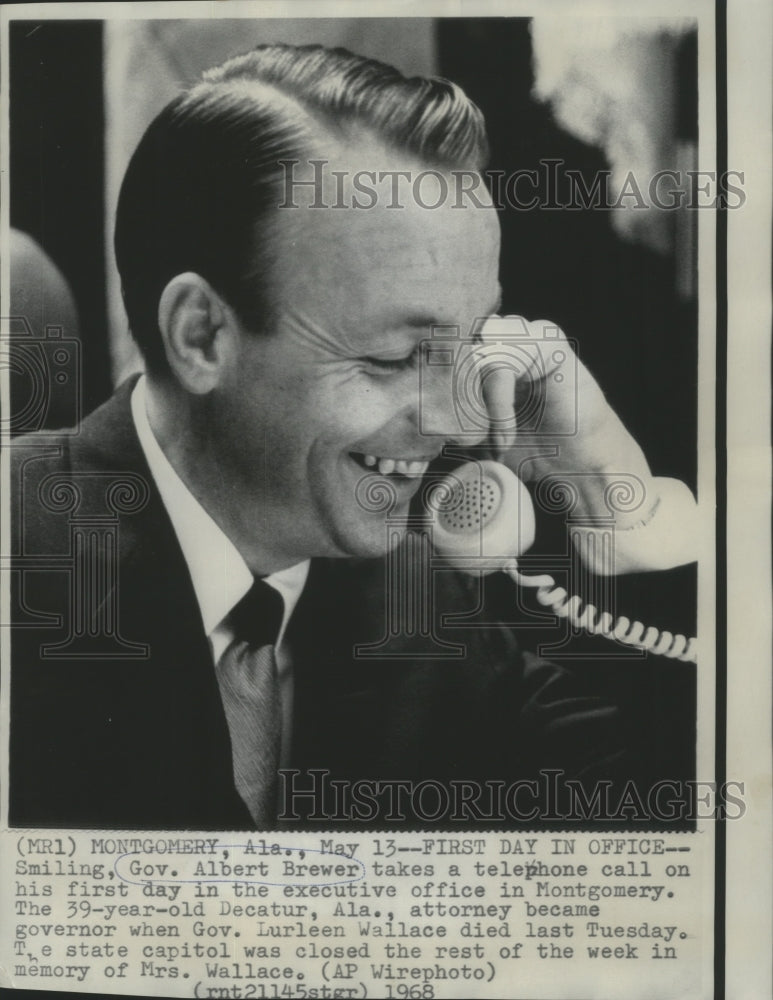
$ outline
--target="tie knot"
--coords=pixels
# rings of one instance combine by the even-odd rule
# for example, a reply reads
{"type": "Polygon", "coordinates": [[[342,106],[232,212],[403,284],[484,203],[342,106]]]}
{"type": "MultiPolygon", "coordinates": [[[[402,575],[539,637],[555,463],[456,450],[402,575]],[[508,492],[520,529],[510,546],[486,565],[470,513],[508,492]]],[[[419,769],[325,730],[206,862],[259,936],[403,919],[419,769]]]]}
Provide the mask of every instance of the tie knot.
{"type": "Polygon", "coordinates": [[[251,588],[233,609],[230,617],[236,638],[244,640],[257,647],[267,645],[275,645],[281,625],[284,609],[283,598],[277,590],[262,580],[256,578],[251,588]]]}

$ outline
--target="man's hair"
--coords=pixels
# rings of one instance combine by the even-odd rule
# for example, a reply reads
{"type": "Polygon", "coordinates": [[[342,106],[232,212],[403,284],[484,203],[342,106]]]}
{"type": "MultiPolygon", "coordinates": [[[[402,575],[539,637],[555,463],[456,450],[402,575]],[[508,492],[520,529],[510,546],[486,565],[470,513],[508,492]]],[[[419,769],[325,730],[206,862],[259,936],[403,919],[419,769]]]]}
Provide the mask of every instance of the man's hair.
{"type": "Polygon", "coordinates": [[[281,161],[306,157],[326,134],[344,141],[365,129],[390,148],[404,151],[435,167],[481,170],[489,153],[482,113],[454,83],[438,78],[407,78],[394,68],[340,49],[275,44],[260,46],[205,72],[199,82],[170,102],[149,126],[129,163],[118,200],[115,233],[115,251],[130,328],[150,370],[168,371],[157,319],[158,302],[166,283],[177,274],[192,270],[207,280],[252,331],[269,331],[272,321],[270,285],[272,223],[283,196],[281,161]]]}

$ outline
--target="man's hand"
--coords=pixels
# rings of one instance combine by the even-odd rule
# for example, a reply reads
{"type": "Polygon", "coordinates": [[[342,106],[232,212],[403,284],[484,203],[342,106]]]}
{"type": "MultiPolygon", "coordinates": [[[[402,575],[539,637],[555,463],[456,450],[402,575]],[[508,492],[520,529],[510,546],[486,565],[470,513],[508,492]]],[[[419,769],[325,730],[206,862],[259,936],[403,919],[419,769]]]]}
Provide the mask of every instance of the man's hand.
{"type": "MultiPolygon", "coordinates": [[[[483,326],[479,350],[483,394],[491,420],[491,433],[500,460],[524,480],[564,485],[576,499],[571,510],[572,516],[607,523],[614,515],[615,535],[615,572],[668,568],[694,560],[697,553],[695,501],[689,489],[680,481],[653,477],[643,452],[609,404],[596,381],[577,356],[562,330],[549,321],[527,321],[517,316],[491,317],[483,326]]],[[[591,544],[582,553],[592,563],[591,544]]]]}

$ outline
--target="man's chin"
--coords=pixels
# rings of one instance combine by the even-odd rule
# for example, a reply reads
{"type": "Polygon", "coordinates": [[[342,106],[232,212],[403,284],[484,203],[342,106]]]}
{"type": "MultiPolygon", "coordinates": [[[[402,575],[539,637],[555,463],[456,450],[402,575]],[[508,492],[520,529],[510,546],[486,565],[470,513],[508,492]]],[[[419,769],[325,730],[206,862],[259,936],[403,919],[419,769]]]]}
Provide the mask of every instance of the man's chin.
{"type": "Polygon", "coordinates": [[[371,523],[356,532],[351,524],[343,528],[337,540],[338,554],[344,558],[382,558],[400,545],[405,537],[407,528],[405,520],[393,511],[388,515],[374,515],[371,523]]]}

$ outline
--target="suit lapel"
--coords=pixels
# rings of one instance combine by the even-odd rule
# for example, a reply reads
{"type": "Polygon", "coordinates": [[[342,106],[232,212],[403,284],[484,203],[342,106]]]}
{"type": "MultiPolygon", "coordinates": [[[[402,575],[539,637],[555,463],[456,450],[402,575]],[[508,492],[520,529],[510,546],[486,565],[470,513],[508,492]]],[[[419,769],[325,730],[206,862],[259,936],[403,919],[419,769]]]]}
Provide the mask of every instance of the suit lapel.
{"type": "Polygon", "coordinates": [[[130,399],[136,378],[121,385],[112,399],[84,422],[82,434],[72,443],[71,454],[72,473],[99,471],[140,477],[145,483],[148,499],[140,509],[120,516],[118,525],[119,571],[115,599],[121,636],[125,641],[147,645],[149,657],[114,668],[123,675],[133,675],[134,683],[122,683],[123,704],[117,708],[116,729],[123,720],[126,751],[132,755],[134,779],[123,795],[136,801],[126,804],[127,814],[145,815],[149,826],[179,825],[208,828],[248,827],[252,823],[233,785],[230,740],[206,637],[190,575],[172,525],[154,483],[137,437],[131,414],[130,399]]]}

